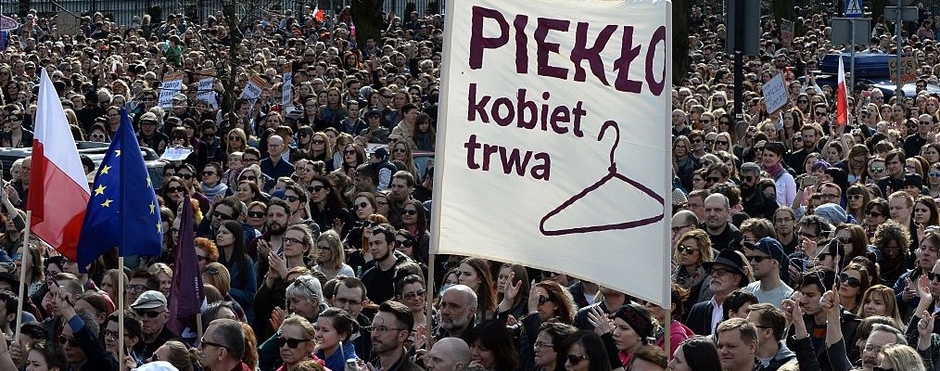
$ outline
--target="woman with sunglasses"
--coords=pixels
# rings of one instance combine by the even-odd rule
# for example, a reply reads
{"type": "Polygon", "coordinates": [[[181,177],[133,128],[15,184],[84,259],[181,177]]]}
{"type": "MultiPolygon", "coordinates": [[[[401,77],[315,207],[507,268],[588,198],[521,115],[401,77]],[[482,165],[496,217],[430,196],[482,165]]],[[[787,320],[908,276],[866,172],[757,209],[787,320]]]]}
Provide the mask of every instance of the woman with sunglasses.
{"type": "Polygon", "coordinates": [[[229,191],[228,187],[222,180],[222,167],[219,163],[211,162],[204,167],[201,176],[200,188],[202,192],[210,201],[210,205],[222,199],[229,191]]]}
{"type": "MultiPolygon", "coordinates": [[[[414,324],[408,341],[414,344],[415,336],[420,333],[422,327],[427,326],[428,322],[425,310],[425,306],[428,293],[425,281],[422,276],[415,274],[410,274],[395,282],[395,300],[396,300],[406,305],[410,311],[414,320],[414,324]]],[[[437,328],[436,312],[432,311],[431,324],[431,328],[437,328]]]]}
{"type": "Polygon", "coordinates": [[[326,165],[326,171],[330,172],[334,170],[333,161],[333,151],[330,139],[325,132],[316,132],[311,135],[309,151],[306,151],[308,159],[315,161],[323,161],[326,165]]]}
{"type": "Polygon", "coordinates": [[[839,291],[840,303],[844,310],[851,312],[857,312],[861,303],[863,293],[867,291],[870,282],[867,269],[861,265],[857,264],[849,264],[839,275],[836,283],[839,291]]]}
{"type": "Polygon", "coordinates": [[[871,195],[863,184],[852,184],[846,191],[846,212],[852,216],[857,221],[864,221],[864,214],[865,206],[871,198],[871,195]]]}
{"type": "MultiPolygon", "coordinates": [[[[335,171],[344,173],[351,178],[355,178],[357,167],[366,162],[366,154],[362,147],[356,144],[352,143],[352,139],[350,136],[349,141],[351,142],[342,146],[342,160],[337,167],[335,171]]],[[[341,135],[337,140],[347,137],[349,135],[341,135]]]]}
{"type": "Polygon", "coordinates": [[[890,216],[887,201],[883,198],[878,197],[869,201],[865,207],[865,217],[863,220],[863,225],[869,239],[873,238],[878,226],[885,222],[890,216]]]}
{"type": "Polygon", "coordinates": [[[609,355],[605,347],[604,341],[599,336],[592,332],[586,331],[579,331],[567,337],[566,337],[561,346],[558,362],[563,363],[566,371],[620,371],[624,369],[621,364],[611,362],[617,357],[614,355],[609,355]]]}
{"type": "Polygon", "coordinates": [[[88,137],[89,141],[99,143],[110,143],[110,138],[107,133],[105,126],[100,123],[95,123],[92,127],[88,137]]]}
{"type": "Polygon", "coordinates": [[[317,349],[317,342],[315,341],[316,331],[314,325],[300,315],[293,315],[284,320],[275,339],[279,349],[279,354],[282,364],[276,371],[286,371],[291,370],[294,365],[306,360],[319,360],[314,354],[317,349]]]}
{"type": "Polygon", "coordinates": [[[418,200],[412,200],[407,202],[403,208],[401,217],[403,228],[409,232],[412,240],[415,244],[414,249],[414,257],[418,262],[426,264],[429,260],[429,253],[430,233],[428,229],[427,213],[422,202],[418,200]]]}
{"type": "Polygon", "coordinates": [[[703,297],[706,299],[711,296],[706,280],[709,276],[702,263],[714,260],[714,255],[709,236],[702,230],[696,229],[685,233],[679,238],[675,248],[674,260],[678,263],[671,280],[689,291],[689,299],[685,304],[684,312],[688,312],[694,303],[700,302],[703,297]]]}
{"type": "Polygon", "coordinates": [[[401,140],[390,146],[391,157],[389,161],[400,161],[405,165],[404,169],[413,175],[416,183],[420,183],[420,178],[414,160],[412,153],[412,147],[406,140],[401,140]]]}
{"type": "Polygon", "coordinates": [[[345,207],[345,203],[340,193],[331,187],[331,183],[323,176],[315,176],[311,181],[308,190],[310,197],[309,203],[311,219],[323,230],[338,228],[341,230],[341,235],[346,235],[353,226],[355,220],[353,216],[345,207]]]}

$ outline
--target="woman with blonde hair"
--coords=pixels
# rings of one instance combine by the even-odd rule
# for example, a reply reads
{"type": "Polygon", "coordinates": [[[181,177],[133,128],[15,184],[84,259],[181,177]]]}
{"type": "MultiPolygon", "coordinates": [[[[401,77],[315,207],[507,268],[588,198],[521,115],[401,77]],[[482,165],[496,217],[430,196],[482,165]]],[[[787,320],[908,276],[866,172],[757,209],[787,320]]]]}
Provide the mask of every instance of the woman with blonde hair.
{"type": "Polygon", "coordinates": [[[899,324],[904,323],[901,318],[893,288],[879,284],[870,287],[864,293],[859,307],[856,313],[860,319],[864,319],[873,316],[884,316],[893,319],[899,324]]]}
{"type": "Polygon", "coordinates": [[[317,252],[316,255],[316,265],[314,269],[324,274],[327,280],[335,278],[338,275],[344,275],[350,277],[354,277],[355,273],[351,267],[345,263],[345,254],[340,236],[335,230],[328,230],[323,233],[317,238],[316,245],[317,252]]]}
{"type": "Polygon", "coordinates": [[[316,351],[315,328],[308,320],[298,315],[290,315],[281,325],[278,337],[275,339],[280,350],[280,357],[283,365],[276,371],[287,371],[291,369],[300,362],[317,358],[313,355],[316,351]]]}
{"type": "Polygon", "coordinates": [[[154,361],[164,361],[169,363],[175,367],[180,371],[194,371],[193,365],[200,360],[196,348],[189,348],[180,341],[171,340],[166,342],[154,352],[154,361]]]}
{"type": "Polygon", "coordinates": [[[703,263],[713,261],[714,257],[709,236],[705,231],[696,228],[680,236],[674,248],[674,258],[677,264],[677,268],[673,274],[672,281],[689,290],[689,299],[683,309],[683,313],[688,313],[694,303],[705,300],[712,295],[707,283],[708,275],[703,263]]]}
{"type": "Polygon", "coordinates": [[[880,369],[885,370],[925,371],[924,360],[916,350],[910,346],[902,344],[890,344],[882,348],[880,359],[880,369]]]}

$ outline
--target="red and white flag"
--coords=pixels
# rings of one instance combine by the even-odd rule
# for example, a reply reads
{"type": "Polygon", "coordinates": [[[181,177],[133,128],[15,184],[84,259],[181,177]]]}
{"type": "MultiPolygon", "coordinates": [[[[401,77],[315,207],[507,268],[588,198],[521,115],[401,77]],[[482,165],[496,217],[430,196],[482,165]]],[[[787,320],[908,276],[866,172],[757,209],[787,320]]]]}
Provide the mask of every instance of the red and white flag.
{"type": "Polygon", "coordinates": [[[840,54],[838,61],[838,76],[837,99],[836,125],[840,126],[844,126],[848,124],[847,107],[847,93],[843,61],[840,54]]]}
{"type": "Polygon", "coordinates": [[[32,146],[32,156],[29,191],[27,209],[32,211],[30,231],[55,248],[62,254],[76,262],[76,249],[90,193],[87,181],[80,158],[59,98],[45,68],[43,68],[40,82],[34,139],[32,146]]]}
{"type": "Polygon", "coordinates": [[[318,5],[317,5],[314,10],[314,18],[319,22],[323,22],[325,18],[325,13],[323,10],[319,9],[318,5]]]}

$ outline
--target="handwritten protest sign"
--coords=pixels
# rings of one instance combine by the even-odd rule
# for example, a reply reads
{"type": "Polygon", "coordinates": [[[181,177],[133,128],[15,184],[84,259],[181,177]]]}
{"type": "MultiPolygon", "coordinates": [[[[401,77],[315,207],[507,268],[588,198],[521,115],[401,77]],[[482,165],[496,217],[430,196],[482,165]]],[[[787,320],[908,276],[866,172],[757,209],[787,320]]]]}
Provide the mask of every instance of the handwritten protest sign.
{"type": "Polygon", "coordinates": [[[769,81],[763,85],[763,93],[766,107],[768,112],[772,113],[776,111],[787,103],[789,97],[784,83],[782,74],[778,74],[769,81]]]}
{"type": "Polygon", "coordinates": [[[181,91],[183,83],[183,72],[173,72],[165,74],[160,87],[159,102],[160,107],[165,108],[172,108],[172,98],[181,91]]]}

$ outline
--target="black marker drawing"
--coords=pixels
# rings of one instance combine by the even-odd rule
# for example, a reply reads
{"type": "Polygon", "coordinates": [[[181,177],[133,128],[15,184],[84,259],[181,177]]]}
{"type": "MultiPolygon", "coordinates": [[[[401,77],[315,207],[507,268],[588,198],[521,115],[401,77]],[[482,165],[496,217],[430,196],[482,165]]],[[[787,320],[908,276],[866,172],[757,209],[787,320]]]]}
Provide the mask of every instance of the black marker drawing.
{"type": "Polygon", "coordinates": [[[602,140],[608,128],[613,128],[616,136],[614,143],[610,151],[610,165],[608,174],[592,185],[570,198],[540,219],[539,229],[542,234],[548,236],[556,236],[572,234],[585,233],[634,228],[656,223],[664,218],[665,208],[657,215],[647,218],[617,223],[592,226],[587,226],[549,230],[545,226],[547,221],[586,196],[591,192],[606,184],[610,180],[615,178],[624,182],[637,189],[664,206],[664,197],[640,183],[618,172],[615,161],[615,152],[620,140],[620,131],[618,125],[615,121],[610,120],[605,122],[601,128],[598,141],[602,140]]]}

